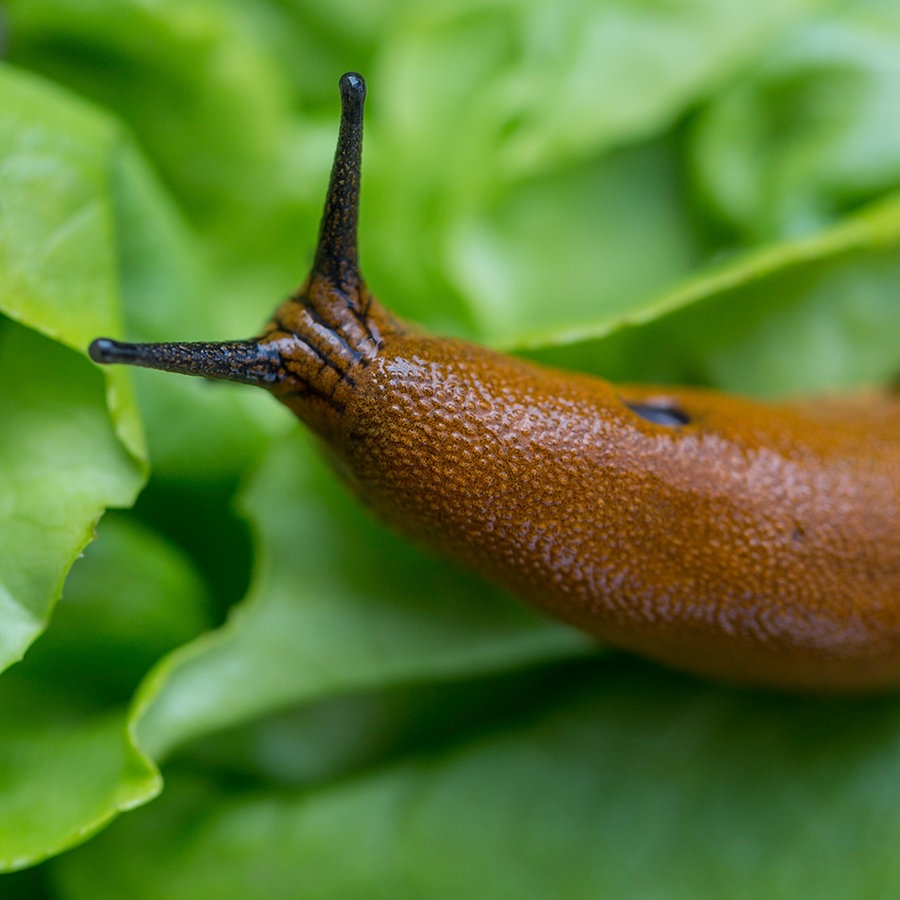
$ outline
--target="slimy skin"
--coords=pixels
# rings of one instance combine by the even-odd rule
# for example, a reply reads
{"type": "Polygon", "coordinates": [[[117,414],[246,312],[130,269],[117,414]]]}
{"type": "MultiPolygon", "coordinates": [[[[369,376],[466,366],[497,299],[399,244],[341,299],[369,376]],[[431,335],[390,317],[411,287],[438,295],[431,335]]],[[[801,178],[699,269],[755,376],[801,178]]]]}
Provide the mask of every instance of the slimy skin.
{"type": "Polygon", "coordinates": [[[900,684],[900,400],[887,395],[851,401],[771,405],[705,390],[622,386],[512,358],[463,341],[427,336],[401,323],[370,294],[359,272],[355,243],[365,82],[351,73],[340,81],[343,111],[340,137],[313,271],[298,293],[283,304],[258,338],[221,344],[126,344],[99,338],[89,349],[94,361],[125,363],[261,385],[319,435],[336,465],[366,504],[393,526],[545,611],[623,649],[698,675],[738,684],[817,691],[866,691],[900,684]]]}

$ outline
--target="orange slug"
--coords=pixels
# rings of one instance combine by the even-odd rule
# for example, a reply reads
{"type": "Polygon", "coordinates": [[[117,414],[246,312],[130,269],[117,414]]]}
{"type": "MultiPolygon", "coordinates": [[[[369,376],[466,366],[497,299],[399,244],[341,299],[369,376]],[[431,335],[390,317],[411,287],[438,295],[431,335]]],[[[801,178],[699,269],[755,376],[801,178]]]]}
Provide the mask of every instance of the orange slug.
{"type": "Polygon", "coordinates": [[[803,690],[862,691],[900,684],[900,400],[895,396],[773,405],[700,389],[624,386],[523,361],[459,340],[428,336],[398,320],[370,293],[359,272],[356,241],[365,81],[351,72],[340,79],[342,107],[340,134],[312,271],[302,288],[279,307],[259,337],[237,342],[128,344],[103,338],[92,342],[89,356],[98,363],[122,363],[263,386],[312,429],[363,500],[390,524],[536,606],[610,643],[679,669],[731,683],[803,690]]]}

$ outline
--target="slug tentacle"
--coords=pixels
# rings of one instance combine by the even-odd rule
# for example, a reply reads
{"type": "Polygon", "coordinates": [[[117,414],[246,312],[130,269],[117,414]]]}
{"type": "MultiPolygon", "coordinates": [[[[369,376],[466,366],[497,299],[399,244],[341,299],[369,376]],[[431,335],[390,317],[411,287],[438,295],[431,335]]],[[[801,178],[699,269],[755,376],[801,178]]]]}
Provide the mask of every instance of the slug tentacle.
{"type": "Polygon", "coordinates": [[[270,385],[279,380],[282,362],[277,346],[255,340],[231,342],[157,343],[127,343],[99,337],[91,343],[88,352],[94,362],[103,364],[120,363],[177,373],[263,386],[270,385]]]}
{"type": "Polygon", "coordinates": [[[351,303],[359,301],[358,293],[361,280],[359,271],[357,234],[364,110],[366,87],[364,79],[356,73],[345,73],[339,81],[342,110],[339,134],[312,273],[311,280],[323,279],[351,303]]]}
{"type": "Polygon", "coordinates": [[[301,289],[278,309],[268,327],[267,334],[293,335],[300,345],[315,341],[326,366],[339,366],[345,370],[362,360],[369,360],[377,354],[386,334],[396,334],[402,331],[401,326],[368,291],[359,268],[357,231],[359,210],[364,108],[367,87],[362,76],[356,73],[346,73],[340,78],[341,116],[338,140],[329,183],[312,270],[301,289]]]}

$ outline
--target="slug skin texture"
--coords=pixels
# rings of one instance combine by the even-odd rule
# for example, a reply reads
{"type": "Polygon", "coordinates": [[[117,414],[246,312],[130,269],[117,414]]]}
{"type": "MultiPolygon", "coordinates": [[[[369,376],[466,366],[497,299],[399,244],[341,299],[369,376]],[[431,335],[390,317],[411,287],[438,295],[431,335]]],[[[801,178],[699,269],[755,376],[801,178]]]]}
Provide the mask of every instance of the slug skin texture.
{"type": "Polygon", "coordinates": [[[624,386],[515,359],[463,341],[428,336],[402,325],[370,295],[357,269],[356,238],[364,81],[350,73],[341,79],[342,129],[313,272],[302,288],[279,308],[260,337],[226,344],[123,344],[103,338],[91,345],[92,358],[257,384],[270,391],[323,439],[338,468],[366,504],[397,529],[540,608],[614,645],[688,672],[732,683],[820,691],[863,691],[900,684],[900,400],[893,396],[773,405],[698,389],[624,386]]]}

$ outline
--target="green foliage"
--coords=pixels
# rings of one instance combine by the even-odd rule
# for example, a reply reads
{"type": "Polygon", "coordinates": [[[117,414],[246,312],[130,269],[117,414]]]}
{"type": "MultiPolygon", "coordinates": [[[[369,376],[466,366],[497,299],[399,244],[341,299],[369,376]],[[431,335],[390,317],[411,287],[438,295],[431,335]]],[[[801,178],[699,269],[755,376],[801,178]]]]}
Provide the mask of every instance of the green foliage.
{"type": "Polygon", "coordinates": [[[345,493],[302,430],[262,392],[92,366],[84,348],[101,333],[148,340],[236,338],[251,333],[306,274],[336,135],[338,74],[356,68],[370,79],[360,253],[369,283],[393,309],[430,326],[623,380],[691,381],[765,395],[891,382],[900,368],[900,115],[900,19],[891,0],[829,4],[823,0],[574,2],[223,0],[18,0],[6,8],[8,56],[0,71],[0,675],[0,868],[35,873],[0,876],[0,887],[63,898],[394,897],[870,897],[900,892],[900,707],[896,699],[821,701],[747,694],[693,682],[613,655],[386,532],[345,493]]]}

